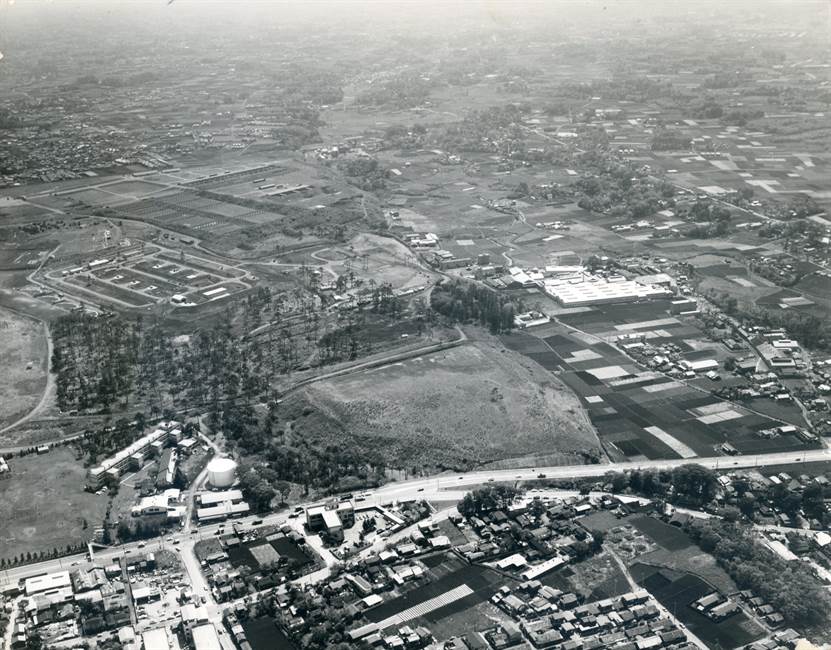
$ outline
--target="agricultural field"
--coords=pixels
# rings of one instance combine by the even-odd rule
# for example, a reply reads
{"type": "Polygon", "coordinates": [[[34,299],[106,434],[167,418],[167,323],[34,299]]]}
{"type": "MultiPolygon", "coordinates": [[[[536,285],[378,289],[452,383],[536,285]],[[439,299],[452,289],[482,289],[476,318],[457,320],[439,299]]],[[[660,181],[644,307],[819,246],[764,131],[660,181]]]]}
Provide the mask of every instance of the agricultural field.
{"type": "Polygon", "coordinates": [[[666,303],[654,302],[610,305],[558,316],[563,325],[545,325],[502,337],[506,346],[521,353],[556,375],[579,396],[608,453],[613,457],[622,459],[689,458],[713,455],[719,445],[728,442],[744,454],[803,449],[806,445],[792,434],[764,440],[756,432],[778,425],[773,417],[786,419],[799,416],[765,401],[759,412],[752,406],[740,407],[715,397],[699,381],[689,382],[672,379],[660,373],[643,369],[610,343],[623,333],[638,332],[678,346],[687,360],[724,357],[727,353],[716,346],[702,348],[700,331],[681,319],[667,315],[666,303]]]}
{"type": "Polygon", "coordinates": [[[429,627],[438,638],[445,638],[454,634],[467,633],[483,627],[483,623],[500,616],[499,611],[488,602],[490,598],[506,580],[503,576],[485,567],[466,564],[453,554],[442,554],[426,556],[422,559],[433,579],[424,586],[406,591],[365,612],[365,616],[372,622],[381,623],[421,603],[446,594],[458,594],[459,598],[448,595],[447,603],[410,621],[412,626],[423,625],[429,627]]]}
{"type": "Polygon", "coordinates": [[[646,564],[637,563],[632,566],[633,577],[693,632],[708,644],[713,644],[726,649],[739,648],[764,636],[764,630],[742,612],[716,624],[688,606],[697,599],[714,591],[714,587],[704,580],[694,575],[669,569],[652,567],[646,564]]]}
{"type": "Polygon", "coordinates": [[[587,560],[572,564],[557,572],[564,580],[565,590],[574,592],[588,601],[600,600],[628,593],[631,588],[625,576],[612,556],[607,550],[587,560]]]}
{"type": "Polygon", "coordinates": [[[559,454],[563,462],[578,462],[579,452],[597,452],[598,441],[576,398],[555,378],[521,357],[488,342],[478,342],[354,375],[318,382],[304,389],[290,399],[309,404],[314,413],[295,423],[293,432],[322,445],[336,433],[340,439],[380,453],[391,466],[473,467],[492,461],[531,454],[559,454]]]}
{"type": "Polygon", "coordinates": [[[40,401],[47,384],[48,362],[48,349],[45,329],[42,324],[4,309],[0,308],[0,367],[3,371],[0,375],[0,429],[14,422],[34,408],[40,401]]]}
{"type": "Polygon", "coordinates": [[[58,446],[41,455],[31,454],[24,457],[10,459],[11,478],[0,481],[0,520],[3,524],[0,534],[0,554],[9,559],[27,552],[48,552],[55,548],[62,550],[68,545],[76,545],[90,539],[103,520],[107,505],[107,498],[84,491],[86,470],[69,447],[58,446]]]}
{"type": "Polygon", "coordinates": [[[700,550],[683,530],[652,517],[643,515],[633,515],[617,518],[606,512],[598,512],[585,517],[584,522],[591,530],[605,531],[607,545],[626,562],[634,579],[653,594],[662,604],[697,635],[709,643],[719,642],[723,648],[734,648],[760,638],[763,633],[762,627],[742,613],[719,623],[714,623],[688,606],[701,596],[717,590],[726,595],[737,591],[735,583],[716,562],[712,556],[700,550]]]}
{"type": "Polygon", "coordinates": [[[274,619],[267,617],[260,617],[262,618],[250,619],[243,623],[243,628],[252,650],[295,650],[296,647],[279,627],[274,619]]]}

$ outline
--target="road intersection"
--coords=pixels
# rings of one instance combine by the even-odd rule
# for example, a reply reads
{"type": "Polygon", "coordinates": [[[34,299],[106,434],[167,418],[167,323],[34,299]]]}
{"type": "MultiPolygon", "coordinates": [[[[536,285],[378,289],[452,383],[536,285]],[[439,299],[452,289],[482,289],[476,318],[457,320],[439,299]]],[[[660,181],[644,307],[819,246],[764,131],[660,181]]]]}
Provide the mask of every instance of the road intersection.
{"type": "MultiPolygon", "coordinates": [[[[637,470],[666,470],[693,462],[714,470],[728,470],[779,466],[811,462],[831,462],[831,449],[824,449],[745,456],[640,461],[587,465],[572,465],[503,470],[480,470],[464,473],[455,473],[390,483],[364,493],[361,503],[366,507],[416,499],[448,502],[459,499],[469,488],[493,482],[524,482],[546,479],[560,479],[599,478],[609,472],[637,470]]],[[[95,564],[105,564],[125,555],[140,552],[146,545],[171,550],[181,549],[181,555],[190,554],[197,540],[211,538],[227,526],[233,526],[240,530],[251,529],[254,521],[262,520],[261,525],[283,524],[288,521],[299,527],[301,522],[289,518],[288,511],[284,510],[267,515],[252,515],[231,521],[184,528],[152,542],[132,542],[95,552],[95,564]]],[[[0,572],[0,585],[9,584],[32,576],[90,563],[87,554],[78,554],[12,568],[0,572]]]]}

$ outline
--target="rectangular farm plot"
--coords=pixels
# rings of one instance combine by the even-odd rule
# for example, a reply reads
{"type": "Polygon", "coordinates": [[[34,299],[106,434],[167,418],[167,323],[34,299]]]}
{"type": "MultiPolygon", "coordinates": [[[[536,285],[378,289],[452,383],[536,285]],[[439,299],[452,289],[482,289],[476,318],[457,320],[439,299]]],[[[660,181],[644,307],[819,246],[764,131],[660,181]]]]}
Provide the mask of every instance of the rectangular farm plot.
{"type": "Polygon", "coordinates": [[[378,629],[385,629],[393,626],[397,626],[419,617],[430,613],[440,608],[453,603],[474,593],[470,587],[465,584],[454,588],[445,593],[411,607],[397,614],[391,616],[377,623],[378,629]]]}
{"type": "Polygon", "coordinates": [[[407,590],[402,594],[365,611],[367,620],[382,625],[395,625],[386,621],[393,621],[399,616],[403,615],[407,616],[423,607],[426,611],[416,613],[413,619],[423,617],[433,621],[439,620],[443,617],[489,599],[504,581],[503,577],[486,567],[464,564],[449,553],[436,556],[427,556],[422,559],[435,580],[417,588],[407,590]],[[453,597],[445,602],[440,601],[449,594],[453,597]]]}
{"type": "Polygon", "coordinates": [[[701,405],[696,407],[688,408],[689,412],[696,416],[705,416],[719,413],[730,409],[731,405],[726,402],[718,401],[713,403],[701,405]]]}
{"type": "Polygon", "coordinates": [[[644,329],[653,329],[677,324],[680,322],[675,318],[664,318],[654,320],[630,323],[615,326],[615,329],[619,331],[628,331],[644,329]]]}
{"type": "Polygon", "coordinates": [[[608,382],[608,385],[612,387],[622,387],[648,383],[663,377],[661,374],[653,371],[644,371],[637,374],[608,382]]]}
{"type": "Polygon", "coordinates": [[[607,366],[598,368],[588,369],[585,371],[593,376],[597,379],[602,380],[614,379],[616,378],[630,375],[630,373],[622,367],[617,365],[607,366]]]}
{"type": "Polygon", "coordinates": [[[727,279],[743,287],[748,288],[755,288],[757,285],[753,282],[745,278],[740,277],[736,276],[727,276],[727,279]]]}
{"type": "Polygon", "coordinates": [[[683,458],[691,458],[697,456],[696,452],[682,442],[673,437],[673,436],[657,426],[652,426],[644,428],[646,431],[657,438],[662,442],[668,446],[680,456],[683,458]]]}
{"type": "Polygon", "coordinates": [[[564,357],[563,360],[568,363],[593,360],[602,358],[602,355],[595,351],[590,349],[581,349],[573,352],[570,357],[564,357]]]}
{"type": "Polygon", "coordinates": [[[730,409],[720,412],[702,416],[697,419],[704,424],[712,424],[740,418],[744,416],[744,414],[732,409],[730,409]]]}
{"type": "Polygon", "coordinates": [[[656,393],[668,391],[668,390],[681,388],[686,389],[686,387],[682,383],[674,381],[670,381],[660,384],[655,384],[647,386],[642,387],[643,390],[649,393],[656,393]]]}

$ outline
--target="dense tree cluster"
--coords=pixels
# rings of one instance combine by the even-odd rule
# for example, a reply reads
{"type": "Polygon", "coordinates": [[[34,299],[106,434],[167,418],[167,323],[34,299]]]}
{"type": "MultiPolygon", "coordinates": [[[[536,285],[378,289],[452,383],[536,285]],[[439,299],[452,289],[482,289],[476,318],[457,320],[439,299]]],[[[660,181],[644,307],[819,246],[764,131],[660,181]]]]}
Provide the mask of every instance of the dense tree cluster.
{"type": "Polygon", "coordinates": [[[337,435],[328,436],[334,441],[325,444],[295,431],[303,431],[307,419],[316,417],[312,410],[295,413],[293,403],[279,405],[272,399],[264,416],[258,416],[252,407],[242,404],[227,403],[222,409],[211,413],[209,423],[213,429],[222,430],[226,438],[243,458],[257,457],[258,463],[242,463],[239,474],[242,488],[256,509],[267,509],[272,500],[279,495],[281,500],[287,497],[293,483],[300,486],[304,491],[336,492],[378,485],[384,478],[384,462],[379,454],[351,444],[345,439],[335,442],[337,435]]]}
{"type": "Polygon", "coordinates": [[[729,209],[705,200],[697,200],[693,203],[678,210],[679,215],[695,222],[695,226],[687,231],[687,235],[691,237],[704,238],[722,236],[728,233],[731,219],[731,213],[729,209]]]}
{"type": "Polygon", "coordinates": [[[674,205],[673,197],[675,190],[671,184],[654,180],[630,163],[612,159],[598,152],[582,154],[580,164],[591,171],[591,175],[585,175],[572,185],[579,195],[578,206],[586,210],[608,214],[612,217],[629,220],[637,220],[647,218],[661,208],[674,205]]]}
{"type": "Polygon", "coordinates": [[[392,147],[397,147],[406,150],[410,150],[423,148],[428,131],[426,126],[419,124],[415,124],[408,128],[402,125],[394,125],[387,127],[384,133],[384,141],[387,146],[392,147]]]}
{"type": "Polygon", "coordinates": [[[784,328],[790,337],[797,340],[806,347],[818,350],[831,350],[831,323],[816,316],[798,312],[794,310],[767,309],[753,304],[749,305],[743,305],[739,315],[739,304],[735,297],[723,292],[711,291],[706,296],[730,316],[741,316],[746,323],[752,325],[758,325],[773,329],[784,328]]]}
{"type": "Polygon", "coordinates": [[[507,508],[518,494],[519,490],[507,485],[494,485],[484,487],[467,493],[457,507],[460,514],[466,518],[479,517],[490,512],[507,508]]]}
{"type": "Polygon", "coordinates": [[[340,170],[347,178],[351,183],[359,187],[365,191],[373,191],[385,188],[388,171],[380,165],[377,159],[369,157],[356,157],[343,160],[338,165],[340,170]]]}
{"type": "Polygon", "coordinates": [[[363,106],[381,106],[386,105],[401,109],[417,107],[425,102],[438,82],[429,79],[414,71],[406,71],[389,78],[374,83],[356,97],[356,104],[363,106]]]}
{"type": "Polygon", "coordinates": [[[693,523],[689,529],[690,536],[703,550],[714,555],[719,563],[735,581],[740,589],[749,589],[763,598],[784,616],[789,624],[801,626],[828,626],[831,609],[831,598],[825,588],[807,566],[798,561],[786,561],[765,547],[755,539],[751,529],[737,524],[716,520],[693,523]]]}
{"type": "Polygon", "coordinates": [[[558,89],[558,95],[568,97],[580,98],[585,100],[595,97],[600,96],[607,100],[619,100],[637,102],[642,102],[652,99],[664,98],[673,95],[674,91],[669,82],[663,82],[643,76],[635,76],[621,75],[612,79],[604,80],[596,80],[585,83],[578,83],[562,84],[558,89]]]}
{"type": "Polygon", "coordinates": [[[57,402],[62,409],[79,408],[83,409],[99,404],[108,405],[119,399],[126,398],[131,390],[139,353],[140,331],[136,325],[120,318],[96,318],[83,314],[74,314],[56,320],[52,326],[54,346],[51,362],[52,371],[57,374],[57,402]]]}
{"type": "Polygon", "coordinates": [[[469,113],[459,122],[446,126],[441,134],[437,134],[436,144],[443,149],[450,151],[493,152],[508,156],[524,149],[525,134],[520,124],[528,108],[517,104],[508,104],[503,106],[495,106],[469,113]]]}
{"type": "Polygon", "coordinates": [[[508,331],[513,328],[516,308],[513,302],[508,298],[487,287],[473,283],[455,280],[442,282],[434,288],[431,294],[431,308],[436,312],[445,316],[458,323],[475,322],[488,327],[495,333],[508,331]]]}
{"type": "Polygon", "coordinates": [[[651,144],[651,150],[656,151],[689,151],[691,143],[691,137],[683,133],[664,128],[656,131],[651,144]]]}
{"type": "Polygon", "coordinates": [[[237,301],[222,316],[222,320],[212,328],[200,329],[183,338],[172,335],[157,324],[111,315],[96,318],[78,313],[56,319],[52,328],[54,347],[51,363],[56,376],[58,406],[65,410],[127,408],[130,401],[147,401],[160,412],[165,404],[191,406],[237,399],[250,400],[266,392],[273,379],[306,364],[323,365],[357,357],[370,352],[387,336],[378,336],[390,323],[414,330],[424,326],[424,314],[417,315],[413,323],[388,283],[358,287],[356,303],[337,320],[324,312],[310,272],[307,278],[310,290],[275,295],[267,288],[256,289],[237,301]],[[244,333],[269,322],[272,326],[260,336],[240,338],[240,328],[244,333]]]}
{"type": "Polygon", "coordinates": [[[634,492],[649,497],[663,498],[679,504],[699,507],[710,503],[717,493],[717,479],[715,473],[701,465],[693,464],[686,464],[670,470],[635,470],[623,473],[611,471],[606,477],[607,482],[612,484],[613,491],[620,492],[630,489],[634,492]]]}

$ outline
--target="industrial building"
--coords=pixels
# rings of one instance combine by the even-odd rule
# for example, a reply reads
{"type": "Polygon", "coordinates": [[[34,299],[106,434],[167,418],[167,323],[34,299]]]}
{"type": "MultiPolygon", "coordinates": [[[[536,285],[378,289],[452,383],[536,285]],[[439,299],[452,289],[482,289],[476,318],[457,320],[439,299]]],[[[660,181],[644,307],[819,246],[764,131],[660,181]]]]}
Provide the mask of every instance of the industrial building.
{"type": "Polygon", "coordinates": [[[140,438],[114,455],[106,459],[98,466],[90,469],[87,476],[87,489],[98,490],[104,483],[107,478],[118,479],[128,469],[139,469],[147,458],[159,455],[170,440],[178,442],[182,439],[183,435],[178,422],[172,421],[161,422],[154,431],[140,438]]]}
{"type": "Polygon", "coordinates": [[[155,649],[180,650],[180,645],[177,636],[173,631],[166,627],[162,627],[146,631],[141,636],[144,650],[155,649]]]}
{"type": "Polygon", "coordinates": [[[202,522],[222,519],[247,514],[250,510],[249,506],[243,499],[241,490],[228,490],[220,492],[204,492],[197,495],[196,499],[199,506],[196,511],[198,520],[202,522]]]}
{"type": "Polygon", "coordinates": [[[191,634],[195,650],[222,650],[216,629],[212,623],[207,623],[192,628],[191,634]]]}
{"type": "Polygon", "coordinates": [[[162,494],[145,497],[141,499],[138,505],[132,507],[131,512],[132,516],[142,516],[165,515],[170,519],[179,519],[184,516],[186,510],[186,506],[179,504],[180,494],[180,490],[173,488],[165,490],[162,494]]]}
{"type": "Polygon", "coordinates": [[[178,456],[176,450],[172,448],[166,448],[163,451],[159,461],[159,467],[156,478],[156,489],[163,489],[171,487],[174,483],[176,478],[176,472],[178,456]]]}
{"type": "Polygon", "coordinates": [[[353,526],[355,521],[354,507],[350,501],[343,501],[333,508],[323,505],[306,508],[306,524],[310,531],[323,532],[336,539],[343,539],[343,528],[353,526]]]}
{"type": "Polygon", "coordinates": [[[72,587],[69,571],[61,571],[47,574],[26,579],[24,583],[24,588],[27,598],[36,594],[47,593],[58,590],[72,587]]]}
{"type": "Polygon", "coordinates": [[[621,276],[605,278],[586,274],[581,280],[564,280],[548,279],[544,280],[543,285],[545,292],[554,298],[562,305],[566,307],[571,307],[630,302],[668,297],[673,295],[671,289],[664,286],[657,286],[626,279],[621,276]]]}
{"type": "Polygon", "coordinates": [[[696,312],[698,308],[696,299],[690,298],[680,298],[671,301],[670,308],[670,313],[674,315],[685,313],[696,312]]]}
{"type": "Polygon", "coordinates": [[[430,258],[429,258],[432,264],[443,270],[447,270],[469,266],[473,264],[472,258],[466,257],[456,257],[452,252],[445,250],[435,250],[430,258]]]}

